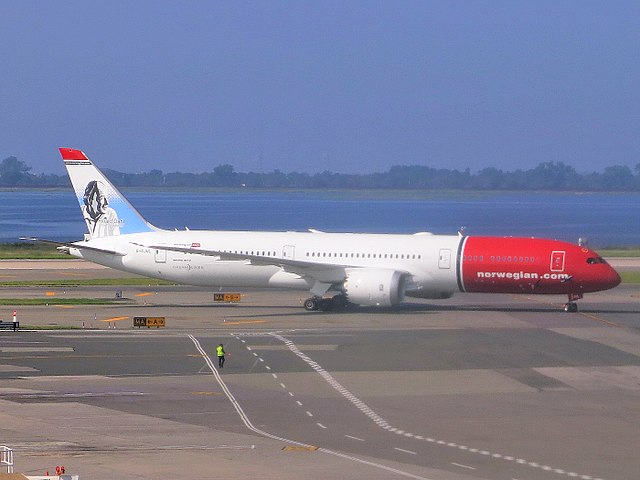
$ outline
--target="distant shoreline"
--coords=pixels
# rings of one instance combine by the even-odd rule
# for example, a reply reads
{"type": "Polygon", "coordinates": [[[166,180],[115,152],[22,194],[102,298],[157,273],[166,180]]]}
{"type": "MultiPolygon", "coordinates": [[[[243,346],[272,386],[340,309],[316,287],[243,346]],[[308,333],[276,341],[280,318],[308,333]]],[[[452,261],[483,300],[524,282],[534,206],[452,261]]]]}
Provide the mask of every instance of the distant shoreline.
{"type": "MultiPolygon", "coordinates": [[[[242,187],[236,186],[232,187],[200,186],[189,187],[179,186],[131,186],[115,185],[118,189],[124,192],[136,192],[207,193],[306,193],[331,194],[339,192],[356,194],[360,197],[366,195],[380,195],[384,198],[394,194],[401,194],[403,199],[408,195],[429,198],[435,196],[449,197],[453,195],[467,197],[491,195],[528,194],[565,195],[569,194],[578,195],[598,195],[602,194],[619,195],[640,195],[640,191],[630,190],[579,190],[527,189],[457,189],[445,188],[441,189],[433,188],[348,188],[332,187],[324,188],[308,187],[260,187],[250,186],[242,187]]],[[[0,187],[0,193],[23,192],[73,192],[71,185],[67,187],[59,186],[46,186],[0,187]]]]}

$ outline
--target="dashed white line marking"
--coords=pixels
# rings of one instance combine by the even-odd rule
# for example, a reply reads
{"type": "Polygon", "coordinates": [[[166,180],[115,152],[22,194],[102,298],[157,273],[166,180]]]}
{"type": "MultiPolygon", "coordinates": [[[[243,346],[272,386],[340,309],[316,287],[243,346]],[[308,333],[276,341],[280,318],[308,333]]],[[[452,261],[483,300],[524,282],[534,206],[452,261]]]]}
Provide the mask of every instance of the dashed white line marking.
{"type": "Polygon", "coordinates": [[[298,401],[295,402],[300,406],[304,405],[301,403],[303,402],[298,401]]]}
{"type": "Polygon", "coordinates": [[[361,438],[349,435],[345,435],[345,437],[362,442],[365,442],[365,440],[361,438]]]}
{"type": "MultiPolygon", "coordinates": [[[[303,352],[290,340],[274,332],[269,334],[273,337],[281,341],[296,355],[305,362],[323,378],[332,387],[355,406],[364,414],[377,424],[382,429],[402,435],[419,439],[424,438],[409,433],[392,426],[368,406],[354,395],[341,384],[329,373],[320,365],[303,352]]],[[[423,439],[427,442],[458,449],[485,456],[489,456],[496,459],[508,461],[513,461],[514,457],[504,455],[477,448],[471,448],[442,440],[437,440],[429,437],[423,439]]],[[[599,478],[597,479],[588,475],[581,475],[575,472],[565,472],[564,470],[517,458],[515,462],[522,465],[526,465],[538,469],[557,473],[564,472],[564,475],[571,477],[578,477],[584,480],[603,480],[599,478]]]]}
{"type": "Polygon", "coordinates": [[[309,417],[313,417],[314,416],[310,411],[306,411],[306,413],[309,417]]]}
{"type": "MultiPolygon", "coordinates": [[[[229,400],[233,405],[244,424],[248,429],[262,436],[279,441],[305,447],[310,447],[311,445],[300,442],[275,435],[255,427],[222,379],[210,358],[197,340],[193,335],[189,335],[196,348],[204,358],[207,365],[226,395],[229,400]]],[[[405,477],[417,480],[430,480],[425,477],[420,476],[401,470],[381,464],[370,461],[325,448],[320,448],[318,451],[340,458],[366,465],[405,477]]]]}
{"type": "Polygon", "coordinates": [[[286,389],[287,388],[285,384],[284,383],[280,383],[280,386],[284,389],[286,389]]]}
{"type": "Polygon", "coordinates": [[[290,391],[288,392],[289,396],[293,397],[295,395],[290,391]]]}
{"type": "Polygon", "coordinates": [[[323,429],[327,429],[327,427],[320,423],[316,423],[319,427],[323,429]]]}
{"type": "Polygon", "coordinates": [[[264,367],[268,370],[271,370],[271,367],[267,365],[267,366],[264,367]]]}
{"type": "Polygon", "coordinates": [[[463,468],[471,470],[477,470],[475,469],[477,468],[466,465],[453,462],[451,462],[451,465],[457,466],[463,468]]]}
{"type": "Polygon", "coordinates": [[[246,347],[248,351],[252,351],[252,348],[249,346],[246,347]]]}
{"type": "Polygon", "coordinates": [[[276,379],[278,378],[276,374],[274,373],[272,373],[273,378],[276,379]]]}
{"type": "Polygon", "coordinates": [[[416,452],[395,447],[394,450],[405,453],[415,455],[417,455],[417,452],[416,452]]]}
{"type": "Polygon", "coordinates": [[[264,362],[264,359],[260,357],[259,360],[260,362],[264,362]]]}

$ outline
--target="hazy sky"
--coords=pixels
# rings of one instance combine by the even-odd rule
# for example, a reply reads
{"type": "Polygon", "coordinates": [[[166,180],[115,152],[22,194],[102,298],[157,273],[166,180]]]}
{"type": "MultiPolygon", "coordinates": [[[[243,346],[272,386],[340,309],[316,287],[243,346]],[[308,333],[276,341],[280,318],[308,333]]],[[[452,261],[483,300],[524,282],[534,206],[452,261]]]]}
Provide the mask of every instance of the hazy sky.
{"type": "Polygon", "coordinates": [[[1,0],[0,7],[0,159],[14,154],[38,172],[63,173],[57,146],[83,149],[99,166],[124,171],[210,171],[217,165],[230,162],[237,171],[332,171],[356,173],[386,170],[397,163],[477,170],[489,166],[510,170],[531,168],[544,161],[562,161],[585,173],[616,164],[634,166],[640,162],[640,1],[451,1],[161,1],[49,1],[1,0]]]}

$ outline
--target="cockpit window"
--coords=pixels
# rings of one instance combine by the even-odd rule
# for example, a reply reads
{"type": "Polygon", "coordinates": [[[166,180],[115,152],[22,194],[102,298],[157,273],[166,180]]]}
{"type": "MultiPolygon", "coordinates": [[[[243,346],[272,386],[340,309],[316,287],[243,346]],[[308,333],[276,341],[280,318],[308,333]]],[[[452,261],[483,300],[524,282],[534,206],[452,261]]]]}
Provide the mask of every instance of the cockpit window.
{"type": "Polygon", "coordinates": [[[601,257],[589,257],[586,262],[589,264],[603,264],[607,262],[601,257]]]}

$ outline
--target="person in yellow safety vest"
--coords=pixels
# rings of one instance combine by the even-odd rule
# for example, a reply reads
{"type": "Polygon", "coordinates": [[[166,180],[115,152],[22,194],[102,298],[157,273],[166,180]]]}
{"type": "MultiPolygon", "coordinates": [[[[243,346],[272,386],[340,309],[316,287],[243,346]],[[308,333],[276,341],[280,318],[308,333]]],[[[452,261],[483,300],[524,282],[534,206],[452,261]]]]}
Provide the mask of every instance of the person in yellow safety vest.
{"type": "Polygon", "coordinates": [[[223,368],[225,360],[225,353],[222,342],[216,349],[216,351],[218,359],[218,364],[219,368],[223,368]]]}

